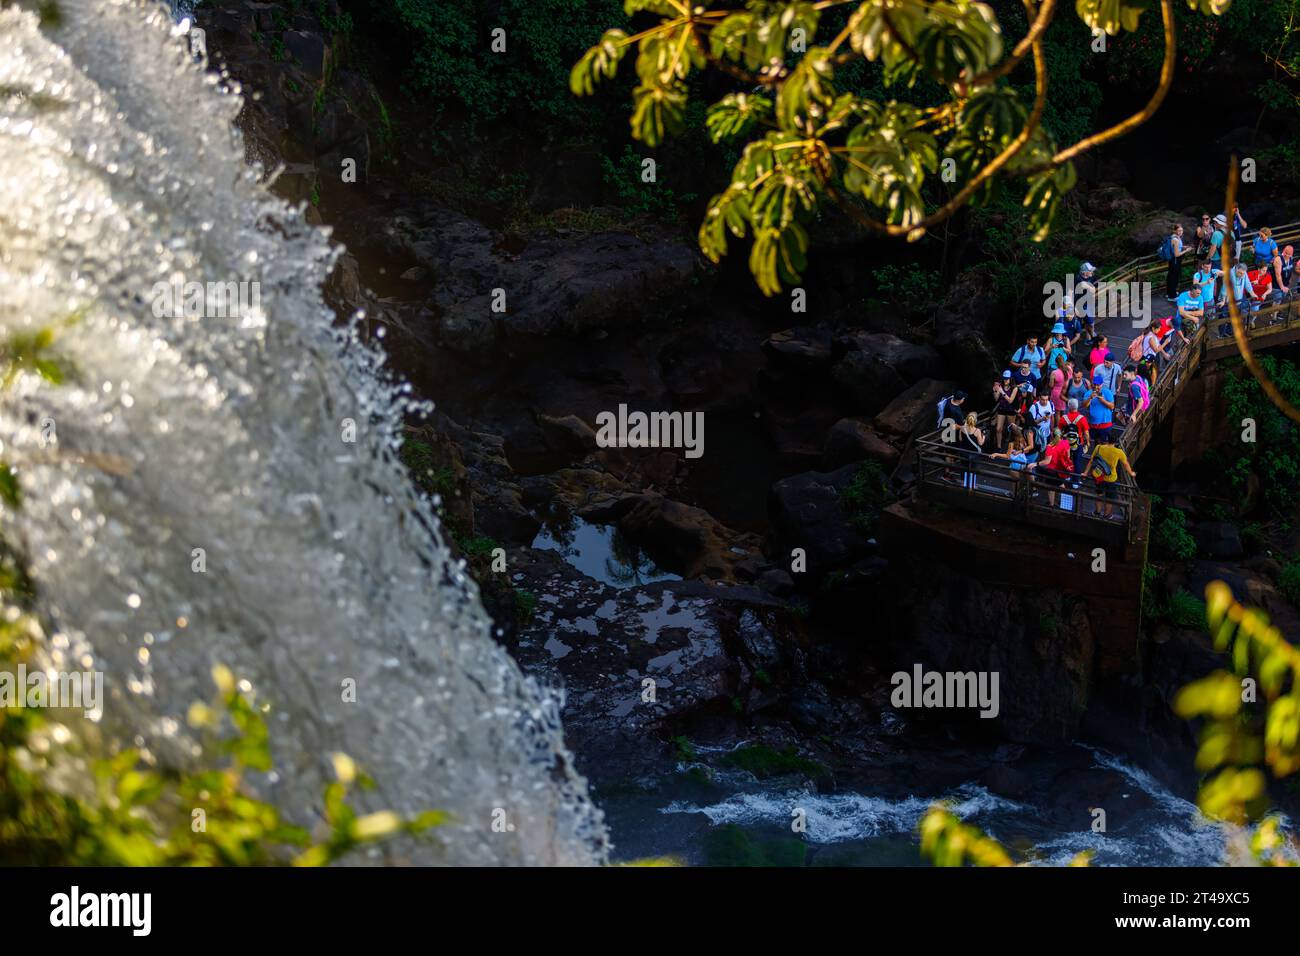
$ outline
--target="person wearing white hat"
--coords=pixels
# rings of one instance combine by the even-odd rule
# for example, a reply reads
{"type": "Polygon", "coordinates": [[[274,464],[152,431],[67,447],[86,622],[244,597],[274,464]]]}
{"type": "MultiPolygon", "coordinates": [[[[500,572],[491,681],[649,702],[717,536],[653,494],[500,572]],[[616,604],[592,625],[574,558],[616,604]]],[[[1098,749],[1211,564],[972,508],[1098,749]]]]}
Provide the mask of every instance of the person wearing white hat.
{"type": "Polygon", "coordinates": [[[1216,266],[1220,264],[1222,255],[1221,248],[1225,239],[1227,220],[1225,214],[1219,214],[1214,217],[1214,230],[1211,235],[1209,247],[1209,258],[1216,266]]]}

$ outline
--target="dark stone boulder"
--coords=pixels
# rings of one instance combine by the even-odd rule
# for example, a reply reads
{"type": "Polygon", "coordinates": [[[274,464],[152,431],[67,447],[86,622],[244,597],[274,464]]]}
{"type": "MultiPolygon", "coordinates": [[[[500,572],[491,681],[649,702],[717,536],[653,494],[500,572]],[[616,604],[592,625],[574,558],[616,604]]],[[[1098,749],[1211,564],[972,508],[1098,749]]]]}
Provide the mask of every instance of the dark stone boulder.
{"type": "Polygon", "coordinates": [[[585,774],[606,779],[641,773],[657,758],[664,739],[688,721],[712,714],[733,714],[737,701],[746,709],[772,702],[775,696],[758,692],[763,684],[780,686],[793,623],[783,603],[755,588],[706,585],[698,582],[662,582],[619,590],[586,577],[554,553],[525,549],[511,556],[511,583],[539,595],[533,617],[522,629],[513,654],[527,672],[566,691],[562,713],[566,738],[585,774]]]}
{"type": "Polygon", "coordinates": [[[297,30],[286,30],[280,36],[286,51],[293,57],[312,80],[317,81],[323,79],[328,68],[329,54],[329,47],[324,38],[318,34],[297,30]]]}
{"type": "Polygon", "coordinates": [[[831,381],[837,399],[853,412],[862,414],[871,415],[879,411],[894,397],[906,388],[907,383],[897,370],[870,353],[861,351],[850,351],[831,370],[831,381]]]}
{"type": "Polygon", "coordinates": [[[624,509],[618,521],[619,529],[646,552],[656,563],[687,578],[704,578],[716,581],[752,580],[751,564],[741,567],[745,558],[759,559],[758,539],[753,535],[736,532],[723,525],[702,509],[656,495],[648,494],[634,497],[621,503],[624,509]]]}
{"type": "Polygon", "coordinates": [[[683,241],[665,236],[644,238],[621,230],[562,236],[543,233],[528,237],[521,249],[507,247],[483,224],[438,205],[427,203],[387,222],[382,233],[367,240],[368,249],[395,259],[395,267],[423,266],[435,280],[432,302],[438,341],[445,347],[490,361],[501,347],[508,351],[526,348],[528,341],[548,337],[596,337],[640,326],[669,324],[683,304],[693,298],[702,263],[697,252],[683,241]]]}
{"type": "Polygon", "coordinates": [[[834,470],[848,464],[865,460],[873,460],[890,469],[898,463],[899,451],[864,422],[858,419],[846,418],[836,423],[828,433],[823,449],[823,465],[828,470],[834,470]]]}
{"type": "Polygon", "coordinates": [[[908,341],[892,334],[880,332],[858,332],[840,337],[836,344],[848,353],[859,351],[894,369],[909,384],[924,378],[937,378],[943,374],[943,360],[934,347],[928,344],[908,341]]]}
{"type": "Polygon", "coordinates": [[[778,481],[773,485],[769,501],[769,512],[779,557],[777,564],[788,567],[792,548],[803,548],[807,558],[807,574],[814,578],[850,565],[868,553],[867,537],[851,524],[842,500],[842,494],[857,474],[859,466],[852,463],[832,472],[807,472],[778,481]]]}
{"type": "Polygon", "coordinates": [[[956,391],[956,386],[953,382],[924,379],[917,382],[889,403],[875,418],[875,424],[882,432],[896,436],[908,436],[935,429],[938,401],[956,391]]]}
{"type": "Polygon", "coordinates": [[[1193,529],[1193,536],[1197,543],[1198,551],[1214,559],[1223,560],[1235,560],[1242,557],[1244,553],[1239,529],[1232,523],[1224,521],[1205,521],[1197,524],[1193,529]]]}

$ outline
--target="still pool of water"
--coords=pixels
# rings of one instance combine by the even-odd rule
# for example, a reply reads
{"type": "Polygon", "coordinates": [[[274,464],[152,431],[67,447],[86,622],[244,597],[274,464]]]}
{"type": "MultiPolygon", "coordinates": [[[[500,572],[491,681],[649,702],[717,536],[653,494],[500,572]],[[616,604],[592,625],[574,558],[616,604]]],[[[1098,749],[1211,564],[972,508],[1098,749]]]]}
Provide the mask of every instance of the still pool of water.
{"type": "Polygon", "coordinates": [[[545,524],[532,543],[533,548],[558,551],[567,562],[589,577],[616,588],[627,588],[662,581],[680,581],[682,576],[660,569],[633,543],[614,526],[595,524],[573,517],[565,521],[552,521],[545,524]]]}

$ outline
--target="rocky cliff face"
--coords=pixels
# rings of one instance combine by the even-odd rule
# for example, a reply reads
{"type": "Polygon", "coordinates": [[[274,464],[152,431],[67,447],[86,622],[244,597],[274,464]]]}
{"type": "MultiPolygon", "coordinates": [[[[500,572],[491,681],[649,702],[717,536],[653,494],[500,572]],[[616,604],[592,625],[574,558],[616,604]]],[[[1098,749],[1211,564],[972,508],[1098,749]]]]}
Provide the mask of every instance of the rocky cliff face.
{"type": "Polygon", "coordinates": [[[385,173],[378,155],[390,148],[382,95],[350,63],[345,39],[328,29],[338,10],[289,15],[276,5],[229,0],[199,14],[212,52],[246,88],[260,94],[240,116],[252,160],[285,167],[276,188],[311,205],[348,246],[326,290],[341,316],[364,308],[372,334],[383,336],[394,367],[439,409],[411,433],[429,452],[415,477],[443,499],[443,525],[465,551],[505,641],[529,668],[568,687],[565,722],[586,771],[613,756],[663,749],[666,737],[693,722],[730,720],[818,735],[831,733],[859,751],[885,732],[888,669],[916,656],[941,669],[1001,671],[1007,695],[1001,729],[1014,740],[1064,740],[1076,732],[1091,697],[1092,633],[1077,601],[992,587],[958,574],[941,575],[882,550],[859,502],[862,473],[893,473],[915,432],[932,426],[935,402],[962,384],[981,396],[1003,363],[987,332],[1001,317],[985,280],[968,275],[922,333],[894,317],[858,308],[871,272],[853,266],[809,314],[759,299],[747,277],[704,266],[690,239],[648,224],[570,226],[559,220],[509,235],[415,192],[385,173]],[[558,519],[614,528],[662,568],[688,580],[613,588],[534,544],[558,519]],[[703,412],[706,456],[693,462],[672,448],[598,448],[595,417],[622,404],[648,411],[703,412]],[[342,181],[343,160],[356,160],[357,181],[342,181]],[[505,551],[506,572],[492,570],[495,547],[505,551]],[[639,697],[646,679],[655,681],[657,701],[639,697]]]}

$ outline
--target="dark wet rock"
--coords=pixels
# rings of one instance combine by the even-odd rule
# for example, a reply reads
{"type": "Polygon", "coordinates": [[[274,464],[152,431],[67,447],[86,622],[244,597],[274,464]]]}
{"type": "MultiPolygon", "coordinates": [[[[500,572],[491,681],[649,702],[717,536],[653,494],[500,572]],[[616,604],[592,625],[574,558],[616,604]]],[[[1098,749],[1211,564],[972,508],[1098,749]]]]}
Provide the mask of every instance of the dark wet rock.
{"type": "Polygon", "coordinates": [[[1029,775],[1005,763],[992,765],[981,777],[981,784],[993,794],[1015,800],[1024,797],[1032,787],[1032,781],[1029,775]]]}
{"type": "Polygon", "coordinates": [[[779,568],[772,568],[760,575],[757,582],[759,587],[771,594],[784,597],[793,593],[795,589],[795,583],[790,574],[779,568]]]}
{"type": "Polygon", "coordinates": [[[897,370],[867,352],[850,351],[831,370],[831,379],[837,399],[850,410],[856,413],[871,415],[881,410],[894,397],[906,388],[907,383],[897,370]]]}
{"type": "Polygon", "coordinates": [[[788,625],[783,605],[757,589],[705,585],[694,582],[665,582],[626,589],[613,589],[582,575],[553,553],[526,549],[511,562],[512,580],[538,593],[533,620],[521,630],[515,655],[528,672],[565,689],[564,721],[566,736],[586,773],[609,777],[626,771],[644,772],[648,753],[683,722],[709,712],[734,714],[734,700],[751,701],[750,689],[763,682],[754,675],[760,669],[771,681],[779,678],[788,625]]]}
{"type": "Polygon", "coordinates": [[[537,420],[549,447],[559,452],[572,454],[579,457],[597,449],[597,441],[595,432],[589,425],[576,415],[557,417],[539,414],[537,420]]]}
{"type": "Polygon", "coordinates": [[[848,464],[865,460],[873,460],[890,469],[898,462],[899,452],[896,448],[874,431],[871,426],[858,419],[845,418],[839,421],[830,429],[823,447],[823,465],[830,471],[848,464]]]}
{"type": "Polygon", "coordinates": [[[1102,767],[1068,769],[1057,774],[1051,782],[1049,789],[1056,813],[1067,819],[1078,820],[1081,832],[1095,820],[1093,811],[1099,808],[1106,811],[1108,828],[1115,828],[1126,814],[1137,813],[1150,808],[1154,798],[1123,776],[1102,767]]]}
{"type": "Polygon", "coordinates": [[[1184,227],[1184,244],[1194,248],[1194,230],[1191,223],[1178,213],[1170,210],[1158,210],[1144,215],[1143,220],[1131,227],[1125,237],[1130,249],[1134,255],[1150,255],[1156,252],[1166,236],[1170,235],[1175,224],[1181,223],[1184,227]]]}
{"type": "MultiPolygon", "coordinates": [[[[954,572],[927,557],[892,554],[884,583],[888,600],[875,603],[884,618],[875,630],[893,642],[896,664],[905,670],[920,662],[927,670],[998,673],[1000,710],[996,718],[982,719],[974,712],[945,712],[950,719],[966,720],[983,730],[1017,742],[1060,742],[1074,738],[1093,691],[1094,638],[1085,600],[1066,593],[996,584],[954,572]]],[[[917,720],[925,718],[925,711],[912,711],[917,720]]]]}
{"type": "Polygon", "coordinates": [[[787,709],[790,720],[800,729],[809,734],[821,734],[837,724],[837,708],[826,688],[819,683],[813,682],[803,689],[797,699],[791,701],[787,709]]]}
{"type": "Polygon", "coordinates": [[[937,413],[937,404],[940,399],[953,393],[957,388],[952,382],[924,379],[914,384],[888,404],[875,418],[875,425],[883,432],[897,436],[908,436],[934,429],[937,413]]]}
{"type": "Polygon", "coordinates": [[[757,537],[732,531],[701,509],[655,495],[641,495],[624,502],[625,508],[618,521],[619,529],[646,552],[656,563],[685,577],[733,582],[742,576],[739,566],[744,558],[756,559],[759,553],[757,537]]]}
{"type": "Polygon", "coordinates": [[[1113,218],[1126,221],[1142,215],[1150,208],[1149,204],[1135,198],[1126,190],[1117,186],[1105,186],[1087,191],[1082,196],[1085,208],[1090,215],[1100,218],[1113,218]]]}
{"type": "Polygon", "coordinates": [[[444,420],[449,435],[460,447],[469,472],[475,518],[475,532],[505,542],[531,542],[541,527],[541,523],[524,504],[522,492],[504,452],[504,441],[501,437],[469,428],[444,420]]]}
{"type": "Polygon", "coordinates": [[[990,344],[983,328],[972,323],[967,315],[945,310],[936,315],[934,344],[954,378],[973,394],[979,394],[988,389],[995,377],[1000,377],[1003,363],[1002,357],[990,344]]]}
{"type": "Polygon", "coordinates": [[[774,333],[763,344],[764,351],[776,365],[783,366],[802,373],[821,373],[830,367],[833,359],[833,336],[829,329],[798,327],[774,333]]]}
{"type": "Polygon", "coordinates": [[[403,267],[422,265],[435,279],[433,298],[437,340],[447,347],[486,358],[499,345],[522,348],[528,338],[601,334],[669,321],[701,268],[698,254],[688,244],[663,235],[651,241],[626,232],[616,231],[562,237],[545,234],[530,238],[518,253],[502,247],[493,232],[476,221],[435,204],[426,204],[404,216],[396,217],[369,243],[375,253],[390,256],[403,267]]]}
{"type": "Polygon", "coordinates": [[[854,351],[860,352],[896,370],[908,385],[924,378],[939,378],[943,372],[943,360],[933,346],[925,343],[911,342],[890,333],[860,331],[841,336],[835,344],[846,351],[846,357],[854,351]]]}
{"type": "Polygon", "coordinates": [[[1200,552],[1216,560],[1234,560],[1242,557],[1244,553],[1239,530],[1233,523],[1222,521],[1208,521],[1197,523],[1192,532],[1200,552]]]}
{"type": "Polygon", "coordinates": [[[318,34],[308,32],[301,30],[288,30],[281,33],[280,37],[286,52],[295,59],[309,77],[316,81],[321,80],[327,72],[329,59],[329,48],[324,38],[318,34]]]}
{"type": "MultiPolygon", "coordinates": [[[[866,554],[868,548],[866,537],[850,524],[841,501],[841,494],[858,473],[859,465],[846,465],[832,472],[807,472],[778,481],[772,486],[769,508],[776,551],[782,564],[788,564],[792,548],[803,548],[807,558],[807,576],[815,579],[831,571],[845,567],[866,554]]],[[[797,575],[797,581],[806,575],[797,575]]]]}
{"type": "Polygon", "coordinates": [[[816,405],[793,411],[777,407],[770,409],[765,417],[770,439],[784,469],[808,470],[818,468],[823,458],[823,443],[821,438],[835,419],[836,413],[829,407],[816,405]]]}

